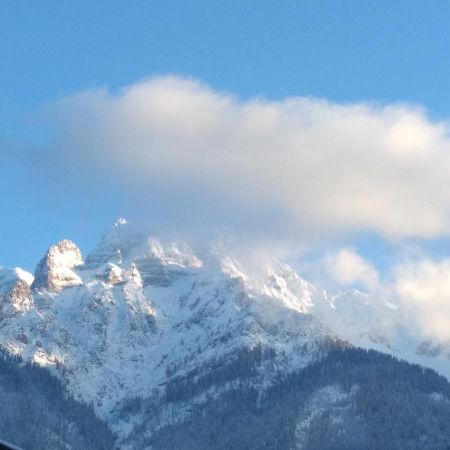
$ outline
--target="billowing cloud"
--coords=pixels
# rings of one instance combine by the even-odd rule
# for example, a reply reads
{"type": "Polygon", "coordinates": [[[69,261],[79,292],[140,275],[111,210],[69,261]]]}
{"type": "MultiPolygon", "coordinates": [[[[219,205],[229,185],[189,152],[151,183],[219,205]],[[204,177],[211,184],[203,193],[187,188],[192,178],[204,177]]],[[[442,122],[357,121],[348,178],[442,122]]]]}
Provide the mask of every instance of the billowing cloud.
{"type": "Polygon", "coordinates": [[[356,284],[361,284],[367,288],[372,289],[378,285],[379,281],[379,276],[377,270],[370,261],[368,261],[361,256],[352,248],[343,248],[337,252],[329,255],[326,259],[326,269],[334,281],[343,286],[350,286],[356,284]]]}
{"type": "Polygon", "coordinates": [[[110,179],[145,198],[158,198],[172,211],[180,210],[185,215],[197,215],[219,223],[224,218],[234,218],[252,230],[268,230],[297,239],[341,235],[357,232],[374,232],[390,239],[408,237],[431,238],[450,234],[450,143],[447,123],[431,121],[420,108],[405,105],[337,104],[312,98],[288,98],[282,101],[271,101],[259,98],[244,101],[230,95],[218,92],[195,80],[166,76],[131,85],[116,94],[104,89],[87,91],[62,100],[48,108],[48,116],[55,129],[53,146],[48,158],[52,165],[68,168],[79,176],[85,170],[98,179],[110,179]]]}
{"type": "Polygon", "coordinates": [[[403,308],[407,313],[409,318],[425,337],[440,342],[450,342],[450,258],[440,260],[426,259],[418,261],[412,261],[399,265],[395,270],[395,292],[398,297],[403,308]]]}

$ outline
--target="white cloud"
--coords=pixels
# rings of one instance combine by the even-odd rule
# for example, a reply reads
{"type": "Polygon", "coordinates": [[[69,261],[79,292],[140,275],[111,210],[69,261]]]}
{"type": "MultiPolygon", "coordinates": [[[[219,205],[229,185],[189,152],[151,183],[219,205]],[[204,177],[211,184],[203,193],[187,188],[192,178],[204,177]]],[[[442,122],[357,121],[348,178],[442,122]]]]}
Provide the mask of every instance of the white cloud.
{"type": "Polygon", "coordinates": [[[348,248],[344,248],[330,255],[326,259],[326,269],[333,279],[333,280],[343,286],[347,286],[357,284],[362,284],[369,289],[373,289],[379,284],[379,276],[377,271],[371,263],[356,253],[354,249],[348,248]]]}
{"type": "Polygon", "coordinates": [[[114,95],[104,89],[88,91],[62,100],[49,108],[51,120],[57,132],[49,161],[81,177],[81,168],[99,179],[111,179],[145,198],[158,196],[170,211],[182,211],[181,216],[198,215],[217,222],[232,217],[252,230],[266,230],[300,240],[363,231],[374,232],[391,239],[407,237],[433,238],[450,232],[450,144],[447,124],[430,121],[421,109],[405,105],[336,104],[311,98],[291,98],[281,101],[270,101],[258,98],[246,101],[218,92],[194,80],[167,76],[132,85],[114,95]]]}
{"type": "Polygon", "coordinates": [[[401,303],[409,318],[419,329],[425,337],[440,342],[450,342],[450,258],[437,261],[430,259],[423,260],[401,264],[395,270],[395,291],[399,298],[401,303]]]}

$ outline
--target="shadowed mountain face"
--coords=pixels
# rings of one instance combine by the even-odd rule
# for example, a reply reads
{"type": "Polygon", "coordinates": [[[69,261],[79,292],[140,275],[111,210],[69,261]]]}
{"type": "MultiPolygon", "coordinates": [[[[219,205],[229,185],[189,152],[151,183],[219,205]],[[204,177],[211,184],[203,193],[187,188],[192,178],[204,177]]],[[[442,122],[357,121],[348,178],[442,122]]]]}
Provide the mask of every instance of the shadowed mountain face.
{"type": "MultiPolygon", "coordinates": [[[[67,240],[52,246],[36,268],[34,277],[18,269],[0,271],[0,344],[8,353],[38,364],[63,381],[73,398],[91,404],[95,412],[119,437],[119,448],[129,449],[156,448],[184,448],[180,442],[193,448],[224,448],[225,435],[215,442],[183,440],[183,433],[201,435],[196,427],[204,421],[215,436],[220,436],[214,417],[238,431],[239,424],[232,425],[238,406],[256,429],[275,426],[266,412],[266,400],[277,385],[280,393],[279,408],[283,409],[283,390],[301,393],[302,401],[290,406],[281,420],[286,421],[291,409],[296,417],[314,410],[317,401],[323,410],[338,411],[333,404],[357,398],[365,380],[344,384],[353,372],[336,372],[321,384],[300,386],[290,376],[306,376],[311,365],[332,360],[330,354],[340,348],[361,343],[359,331],[349,333],[347,323],[363,324],[367,344],[378,349],[387,335],[384,328],[376,328],[364,303],[358,303],[358,292],[347,293],[348,302],[341,297],[331,300],[322,292],[300,277],[291,267],[276,260],[257,261],[244,251],[238,253],[220,240],[198,254],[185,243],[158,240],[120,220],[104,237],[97,248],[84,259],[75,244],[67,240]],[[168,432],[181,441],[167,441],[168,432]],[[209,410],[207,419],[202,415],[209,410]]],[[[283,428],[283,434],[296,437],[283,443],[267,439],[277,448],[313,448],[307,439],[315,433],[316,416],[311,412],[307,423],[292,435],[292,428],[283,428]]],[[[373,354],[367,366],[373,365],[374,373],[391,363],[390,359],[381,364],[373,354]]],[[[241,438],[229,429],[230,448],[259,448],[255,441],[254,447],[233,447],[241,438]]],[[[384,347],[395,353],[395,340],[384,347]]],[[[346,407],[351,417],[360,410],[346,407]]],[[[436,391],[444,400],[447,393],[436,391]]],[[[339,425],[331,429],[340,432],[339,425]]]]}

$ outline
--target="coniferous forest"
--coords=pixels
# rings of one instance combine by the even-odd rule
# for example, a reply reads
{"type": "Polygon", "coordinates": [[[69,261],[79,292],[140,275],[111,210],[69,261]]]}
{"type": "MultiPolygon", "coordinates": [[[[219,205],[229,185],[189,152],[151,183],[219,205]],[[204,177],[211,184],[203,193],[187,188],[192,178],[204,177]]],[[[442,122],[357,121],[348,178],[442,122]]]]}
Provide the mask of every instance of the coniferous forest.
{"type": "MultiPolygon", "coordinates": [[[[202,408],[192,412],[184,423],[165,427],[145,439],[148,428],[144,425],[133,438],[138,443],[135,448],[202,450],[273,449],[340,450],[363,449],[373,450],[382,449],[450,449],[450,385],[447,380],[432,370],[408,363],[375,351],[351,348],[336,348],[328,353],[326,357],[298,372],[281,378],[273,387],[262,393],[235,378],[234,387],[218,397],[209,399],[202,408]]],[[[196,379],[180,381],[177,397],[172,394],[171,400],[175,405],[185,399],[189,392],[195,392],[196,379]]],[[[155,406],[151,400],[139,402],[141,410],[148,413],[147,426],[150,422],[155,406]]],[[[241,378],[244,372],[248,371],[248,363],[241,358],[243,372],[235,371],[241,378]]]]}
{"type": "Polygon", "coordinates": [[[60,381],[47,370],[36,365],[24,362],[19,358],[0,352],[0,435],[2,439],[26,450],[62,449],[87,450],[112,450],[115,445],[115,437],[104,423],[96,417],[92,408],[70,397],[60,381]]]}

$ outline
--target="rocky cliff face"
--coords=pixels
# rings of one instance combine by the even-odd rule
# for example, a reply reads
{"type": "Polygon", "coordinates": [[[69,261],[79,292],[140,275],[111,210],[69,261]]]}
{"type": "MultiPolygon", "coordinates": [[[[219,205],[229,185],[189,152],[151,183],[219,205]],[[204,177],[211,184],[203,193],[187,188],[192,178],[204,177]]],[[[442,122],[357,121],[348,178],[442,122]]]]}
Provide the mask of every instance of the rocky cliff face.
{"type": "Polygon", "coordinates": [[[44,257],[39,263],[36,269],[32,288],[37,289],[44,289],[50,291],[58,291],[66,287],[74,286],[82,284],[80,277],[72,269],[83,264],[83,262],[80,251],[76,245],[71,240],[63,240],[52,246],[44,257]]]}

